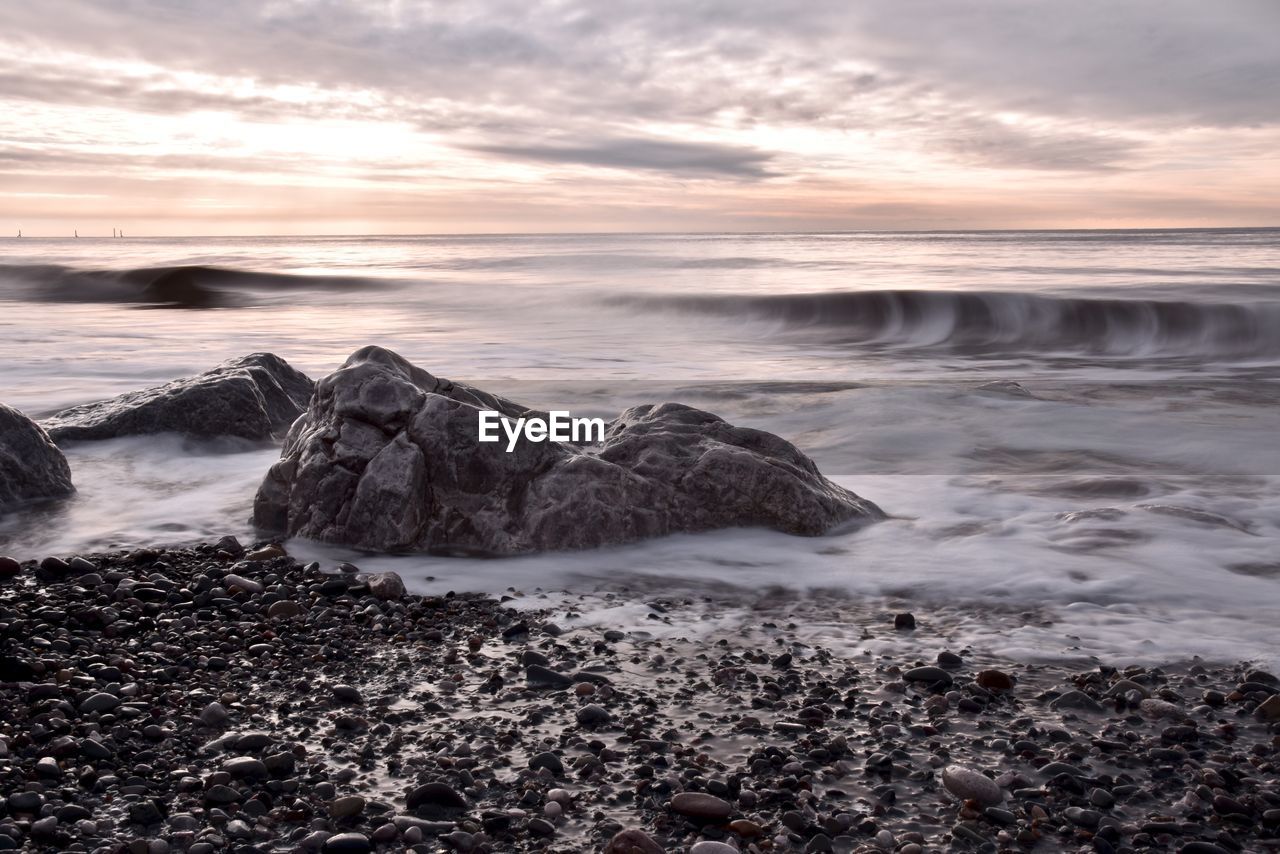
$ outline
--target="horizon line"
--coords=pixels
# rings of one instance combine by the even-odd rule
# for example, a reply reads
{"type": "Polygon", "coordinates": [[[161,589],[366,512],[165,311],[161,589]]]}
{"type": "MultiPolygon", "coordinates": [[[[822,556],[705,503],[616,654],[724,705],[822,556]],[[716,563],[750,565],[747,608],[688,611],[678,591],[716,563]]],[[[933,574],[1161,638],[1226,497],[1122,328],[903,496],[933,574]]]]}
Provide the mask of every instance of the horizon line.
{"type": "Polygon", "coordinates": [[[921,229],[883,228],[815,230],[711,230],[663,231],[657,230],[569,231],[427,232],[303,233],[217,234],[148,234],[123,237],[100,235],[10,235],[7,239],[11,241],[32,239],[47,240],[231,239],[400,238],[562,237],[655,236],[712,236],[717,235],[742,236],[797,235],[922,234],[1077,233],[1124,233],[1137,232],[1170,233],[1265,231],[1280,231],[1280,224],[1239,226],[1187,226],[1165,227],[1156,226],[1037,228],[970,228],[921,229]]]}

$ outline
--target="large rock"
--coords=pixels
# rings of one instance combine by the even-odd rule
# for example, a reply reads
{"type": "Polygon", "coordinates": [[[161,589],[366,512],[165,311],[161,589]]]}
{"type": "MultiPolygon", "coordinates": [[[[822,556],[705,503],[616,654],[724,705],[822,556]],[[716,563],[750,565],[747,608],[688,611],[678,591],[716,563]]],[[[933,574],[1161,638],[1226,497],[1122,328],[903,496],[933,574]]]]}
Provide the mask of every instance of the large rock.
{"type": "Polygon", "coordinates": [[[69,466],[63,454],[52,442],[43,429],[16,409],[0,404],[0,513],[21,504],[63,497],[74,492],[69,466]]]}
{"type": "Polygon", "coordinates": [[[43,425],[55,442],[95,440],[124,436],[174,432],[205,438],[228,436],[257,440],[281,436],[306,407],[315,383],[275,354],[257,353],[228,361],[205,373],[106,400],[69,408],[47,419],[43,425]]]}
{"type": "Polygon", "coordinates": [[[812,461],[786,441],[759,430],[736,427],[709,413],[672,403],[633,407],[608,424],[604,443],[591,445],[521,442],[508,454],[506,442],[478,442],[478,409],[494,409],[511,418],[541,414],[474,388],[435,377],[385,349],[367,346],[353,354],[341,369],[318,383],[308,411],[290,430],[281,459],[270,470],[255,499],[255,522],[266,530],[380,551],[425,551],[497,555],[609,545],[669,534],[739,526],[762,526],[797,535],[817,535],[884,516],[876,506],[823,478],[812,461]]]}

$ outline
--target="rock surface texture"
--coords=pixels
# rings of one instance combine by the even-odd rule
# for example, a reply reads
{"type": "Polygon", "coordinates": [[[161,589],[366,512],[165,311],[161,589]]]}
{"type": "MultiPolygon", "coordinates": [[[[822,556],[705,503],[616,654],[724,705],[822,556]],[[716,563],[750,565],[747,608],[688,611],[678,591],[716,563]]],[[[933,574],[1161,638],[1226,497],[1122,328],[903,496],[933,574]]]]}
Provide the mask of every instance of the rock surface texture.
{"type": "Polygon", "coordinates": [[[231,360],[207,372],[159,386],[63,410],[42,424],[55,442],[97,440],[124,436],[174,432],[202,438],[231,437],[258,440],[281,436],[306,407],[315,383],[275,354],[258,353],[231,360]]]}
{"type": "Polygon", "coordinates": [[[435,377],[383,348],[366,347],[353,354],[342,368],[318,383],[308,411],[289,431],[282,457],[270,470],[255,500],[255,523],[267,530],[379,551],[425,551],[497,555],[603,546],[669,534],[755,525],[797,535],[816,535],[884,517],[877,506],[824,479],[812,461],[784,439],[761,431],[733,426],[713,414],[674,403],[633,407],[608,424],[604,442],[585,446],[521,440],[509,454],[505,442],[478,442],[478,409],[493,409],[510,418],[542,415],[474,388],[435,377]]]}
{"type": "Polygon", "coordinates": [[[16,409],[0,404],[0,513],[24,503],[62,497],[74,492],[69,466],[63,454],[51,441],[43,429],[16,409]]]}

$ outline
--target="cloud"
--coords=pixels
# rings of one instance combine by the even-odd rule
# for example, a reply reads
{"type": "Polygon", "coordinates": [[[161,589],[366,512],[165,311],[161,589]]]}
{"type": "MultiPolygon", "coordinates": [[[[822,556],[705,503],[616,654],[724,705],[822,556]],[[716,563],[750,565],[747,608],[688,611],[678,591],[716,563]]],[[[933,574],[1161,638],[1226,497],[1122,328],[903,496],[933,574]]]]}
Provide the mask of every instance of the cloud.
{"type": "Polygon", "coordinates": [[[470,150],[492,155],[549,163],[583,165],[616,169],[653,171],[676,177],[726,177],[744,179],[761,179],[773,174],[765,168],[772,155],[753,149],[730,145],[638,138],[618,138],[579,144],[544,144],[522,145],[480,144],[465,146],[470,150]]]}
{"type": "MultiPolygon", "coordinates": [[[[392,194],[423,180],[473,186],[512,180],[545,187],[564,180],[567,166],[579,191],[590,185],[600,210],[636,209],[637,188],[695,178],[682,204],[700,203],[710,219],[756,208],[763,194],[781,186],[801,193],[815,180],[837,188],[830,196],[970,193],[989,169],[1014,171],[1021,190],[1059,197],[1064,177],[1088,181],[1091,197],[1151,192],[1231,204],[1280,190],[1272,149],[1280,133],[1279,3],[1274,0],[968,0],[807,0],[803,3],[750,0],[480,0],[426,3],[371,0],[47,0],[0,4],[0,138],[7,140],[6,180],[110,186],[115,172],[184,174],[203,195],[230,193],[230,185],[313,182],[340,194],[356,190],[373,207],[371,183],[392,194]]],[[[805,203],[768,198],[781,214],[805,203]]]]}
{"type": "Polygon", "coordinates": [[[1141,151],[1141,144],[1112,135],[1023,128],[984,118],[971,118],[944,129],[934,144],[934,148],[969,164],[994,168],[1076,172],[1104,172],[1118,169],[1141,151]]]}

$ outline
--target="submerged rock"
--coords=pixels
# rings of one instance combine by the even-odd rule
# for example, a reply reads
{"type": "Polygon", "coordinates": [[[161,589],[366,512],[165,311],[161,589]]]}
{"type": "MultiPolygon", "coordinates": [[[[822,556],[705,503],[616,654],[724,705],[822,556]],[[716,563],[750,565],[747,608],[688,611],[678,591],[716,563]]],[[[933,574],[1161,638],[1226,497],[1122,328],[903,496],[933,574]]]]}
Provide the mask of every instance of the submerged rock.
{"type": "Polygon", "coordinates": [[[25,503],[64,497],[74,492],[70,470],[64,455],[53,443],[43,429],[16,409],[0,404],[0,513],[25,503]]]}
{"type": "Polygon", "coordinates": [[[55,442],[97,440],[126,436],[173,432],[201,438],[230,437],[259,440],[281,436],[306,407],[315,383],[275,354],[258,353],[227,361],[208,372],[113,398],[67,409],[46,420],[43,425],[55,442]]]}
{"type": "Polygon", "coordinates": [[[713,414],[673,403],[632,407],[607,425],[603,443],[583,444],[519,441],[509,453],[505,442],[479,442],[478,411],[488,408],[510,418],[545,416],[472,387],[435,377],[383,348],[366,347],[353,354],[341,369],[319,382],[307,413],[290,429],[282,457],[270,470],[255,500],[255,522],[264,529],[372,550],[507,554],[603,546],[669,534],[755,525],[797,535],[820,535],[842,525],[865,523],[884,517],[877,506],[823,478],[811,460],[782,438],[757,430],[732,426],[713,414]]]}

